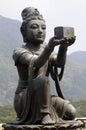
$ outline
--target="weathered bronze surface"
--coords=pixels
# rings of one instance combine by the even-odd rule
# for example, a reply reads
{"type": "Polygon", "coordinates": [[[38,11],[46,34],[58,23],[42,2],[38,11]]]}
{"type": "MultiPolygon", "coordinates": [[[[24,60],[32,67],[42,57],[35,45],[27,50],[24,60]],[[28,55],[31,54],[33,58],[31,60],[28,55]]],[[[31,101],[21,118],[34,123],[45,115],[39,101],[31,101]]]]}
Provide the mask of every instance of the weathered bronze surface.
{"type": "Polygon", "coordinates": [[[15,51],[14,49],[13,58],[18,71],[19,79],[17,88],[15,94],[14,102],[14,106],[17,116],[17,117],[14,121],[10,122],[11,124],[18,125],[29,125],[34,124],[34,125],[38,124],[43,125],[53,125],[58,122],[62,120],[72,120],[75,118],[76,110],[68,100],[65,100],[60,88],[59,82],[62,78],[65,64],[66,60],[66,55],[68,46],[72,45],[75,41],[75,37],[71,37],[70,39],[63,38],[58,40],[55,36],[50,39],[48,43],[48,44],[45,45],[44,41],[46,36],[46,25],[45,21],[42,16],[37,9],[36,9],[32,7],[28,7],[30,8],[26,8],[22,11],[22,15],[23,21],[20,29],[23,37],[23,40],[25,44],[21,48],[17,48],[15,51]],[[56,88],[58,95],[53,95],[53,97],[50,93],[50,86],[49,77],[48,79],[49,73],[55,82],[56,88]],[[59,45],[59,50],[57,54],[53,54],[54,48],[59,45]],[[58,73],[58,72],[58,68],[60,68],[62,72],[58,73]]]}

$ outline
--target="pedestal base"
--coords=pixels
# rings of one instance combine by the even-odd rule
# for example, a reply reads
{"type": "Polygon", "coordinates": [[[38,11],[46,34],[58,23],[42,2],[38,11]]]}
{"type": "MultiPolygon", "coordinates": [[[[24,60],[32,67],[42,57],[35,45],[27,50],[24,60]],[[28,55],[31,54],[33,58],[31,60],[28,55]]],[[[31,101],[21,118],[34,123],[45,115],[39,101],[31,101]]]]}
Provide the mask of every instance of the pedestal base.
{"type": "Polygon", "coordinates": [[[83,122],[80,120],[76,121],[63,121],[58,123],[54,125],[17,125],[7,124],[3,124],[4,130],[77,130],[75,129],[81,130],[84,126],[84,122],[83,122]]]}

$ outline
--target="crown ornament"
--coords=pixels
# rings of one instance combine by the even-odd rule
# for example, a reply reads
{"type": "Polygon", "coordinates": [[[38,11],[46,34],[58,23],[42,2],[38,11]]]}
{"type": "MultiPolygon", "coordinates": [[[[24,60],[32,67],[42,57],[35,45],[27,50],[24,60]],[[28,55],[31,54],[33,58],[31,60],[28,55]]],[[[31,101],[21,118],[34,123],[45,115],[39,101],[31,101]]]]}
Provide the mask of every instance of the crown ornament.
{"type": "Polygon", "coordinates": [[[43,17],[36,8],[32,7],[28,7],[24,9],[21,14],[23,22],[24,21],[34,19],[43,19],[43,17]]]}

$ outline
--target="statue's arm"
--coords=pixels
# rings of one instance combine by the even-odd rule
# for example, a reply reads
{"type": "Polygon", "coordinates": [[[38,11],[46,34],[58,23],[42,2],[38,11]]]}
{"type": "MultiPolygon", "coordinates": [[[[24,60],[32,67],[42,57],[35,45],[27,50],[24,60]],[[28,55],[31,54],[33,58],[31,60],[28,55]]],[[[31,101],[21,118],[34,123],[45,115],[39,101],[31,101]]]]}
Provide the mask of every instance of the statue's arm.
{"type": "Polygon", "coordinates": [[[56,60],[56,63],[58,67],[64,67],[64,66],[66,62],[67,50],[67,46],[60,45],[59,49],[56,60]]]}
{"type": "Polygon", "coordinates": [[[66,62],[67,51],[68,47],[74,43],[75,41],[75,36],[74,38],[66,39],[64,43],[59,46],[58,54],[53,55],[51,58],[51,60],[52,64],[56,66],[62,68],[60,67],[64,67],[66,62]]]}
{"type": "Polygon", "coordinates": [[[28,65],[31,59],[33,58],[34,62],[34,66],[38,68],[45,64],[45,63],[48,59],[54,48],[55,47],[51,48],[48,46],[50,45],[46,45],[46,46],[43,51],[43,53],[42,51],[40,55],[36,55],[26,50],[21,48],[14,50],[13,57],[14,60],[16,65],[20,64],[24,65],[28,65]]]}
{"type": "Polygon", "coordinates": [[[68,47],[64,47],[61,45],[60,44],[59,49],[57,54],[55,53],[51,55],[50,60],[51,63],[49,63],[53,65],[52,66],[60,67],[61,68],[62,66],[63,68],[66,62],[67,48],[68,47]]]}
{"type": "Polygon", "coordinates": [[[41,54],[35,61],[35,66],[42,66],[49,58],[54,49],[54,47],[65,42],[65,39],[63,39],[59,40],[54,37],[52,37],[49,41],[44,50],[41,54]]]}
{"type": "Polygon", "coordinates": [[[67,51],[68,47],[72,45],[72,43],[73,45],[76,39],[76,37],[71,37],[70,39],[66,39],[64,44],[60,45],[57,57],[57,61],[56,59],[57,63],[57,66],[60,67],[64,67],[64,66],[66,62],[67,51]]]}
{"type": "Polygon", "coordinates": [[[34,62],[34,66],[38,67],[38,68],[45,64],[46,62],[49,58],[49,57],[53,51],[54,47],[51,48],[49,45],[50,44],[46,45],[42,53],[36,58],[34,62]]]}
{"type": "Polygon", "coordinates": [[[65,39],[60,39],[62,40],[55,39],[55,37],[52,37],[49,41],[45,48],[44,49],[40,54],[41,55],[36,56],[38,55],[33,54],[27,50],[23,49],[16,50],[14,53],[13,57],[15,61],[16,65],[18,63],[26,64],[28,65],[32,57],[34,61],[34,66],[38,68],[39,68],[44,65],[49,58],[54,49],[55,46],[60,45],[58,55],[56,61],[57,66],[60,67],[64,66],[66,59],[66,54],[67,48],[66,44],[63,43],[65,43],[65,39]]]}
{"type": "Polygon", "coordinates": [[[54,47],[58,45],[63,42],[65,41],[63,40],[56,40],[54,37],[50,39],[48,43],[44,49],[40,54],[41,55],[36,56],[38,55],[33,54],[30,52],[26,50],[21,48],[22,49],[18,49],[14,51],[13,60],[14,58],[15,64],[21,63],[22,64],[27,64],[28,65],[32,57],[34,61],[34,66],[38,68],[39,68],[44,65],[49,58],[54,49],[54,47]]]}

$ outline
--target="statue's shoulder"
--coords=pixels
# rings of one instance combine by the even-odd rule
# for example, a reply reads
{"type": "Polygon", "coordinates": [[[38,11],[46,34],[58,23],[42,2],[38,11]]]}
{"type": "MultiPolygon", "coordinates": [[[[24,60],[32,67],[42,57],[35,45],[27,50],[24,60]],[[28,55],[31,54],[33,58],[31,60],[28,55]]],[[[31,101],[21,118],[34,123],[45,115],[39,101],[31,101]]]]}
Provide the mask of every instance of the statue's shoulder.
{"type": "Polygon", "coordinates": [[[31,51],[28,51],[30,50],[23,46],[19,48],[17,48],[13,51],[13,55],[20,55],[24,53],[31,53],[31,51]]]}
{"type": "Polygon", "coordinates": [[[31,54],[31,53],[27,48],[23,47],[19,48],[16,48],[13,52],[13,58],[16,63],[17,59],[19,59],[19,57],[20,57],[25,53],[31,54]]]}

